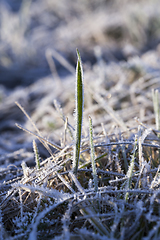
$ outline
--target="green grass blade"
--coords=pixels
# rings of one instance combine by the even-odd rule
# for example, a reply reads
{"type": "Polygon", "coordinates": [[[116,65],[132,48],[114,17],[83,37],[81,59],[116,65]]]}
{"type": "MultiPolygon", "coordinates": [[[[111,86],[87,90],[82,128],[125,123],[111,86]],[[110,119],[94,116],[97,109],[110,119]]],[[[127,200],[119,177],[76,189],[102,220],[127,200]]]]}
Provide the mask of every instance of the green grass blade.
{"type": "MultiPolygon", "coordinates": [[[[134,146],[133,153],[131,160],[130,165],[128,169],[127,175],[128,179],[126,189],[127,187],[127,190],[131,188],[131,184],[132,180],[133,172],[135,164],[135,158],[138,144],[137,135],[135,137],[135,142],[134,146]]],[[[129,197],[129,193],[127,192],[125,196],[125,201],[127,202],[129,197]]]]}
{"type": "Polygon", "coordinates": [[[156,130],[160,130],[160,116],[159,101],[159,93],[158,89],[154,90],[153,88],[152,91],[152,97],[154,110],[155,116],[156,126],[156,130]]]}
{"type": "Polygon", "coordinates": [[[82,128],[83,110],[84,101],[83,98],[83,72],[81,58],[78,50],[77,49],[77,53],[78,61],[77,59],[76,77],[76,87],[75,102],[76,100],[75,117],[76,124],[75,133],[75,142],[74,147],[73,166],[73,172],[76,176],[77,175],[78,163],[79,163],[80,151],[81,140],[82,128]]]}
{"type": "Polygon", "coordinates": [[[40,169],[40,156],[39,158],[38,148],[36,144],[35,140],[33,140],[33,148],[35,156],[36,168],[39,169],[40,169]]]}
{"type": "Polygon", "coordinates": [[[95,161],[95,153],[93,141],[93,133],[92,120],[90,116],[89,117],[89,131],[90,141],[91,157],[92,167],[92,171],[94,183],[94,187],[96,192],[97,192],[98,188],[97,173],[95,161]]]}

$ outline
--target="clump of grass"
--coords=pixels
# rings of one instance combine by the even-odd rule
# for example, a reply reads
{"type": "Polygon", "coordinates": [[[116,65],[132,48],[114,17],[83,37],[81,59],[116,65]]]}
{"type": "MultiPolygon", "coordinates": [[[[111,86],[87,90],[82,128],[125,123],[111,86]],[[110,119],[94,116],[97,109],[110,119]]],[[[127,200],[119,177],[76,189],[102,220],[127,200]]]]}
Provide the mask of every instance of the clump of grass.
{"type": "MultiPolygon", "coordinates": [[[[132,132],[132,136],[125,137],[129,132],[124,121],[119,117],[116,122],[125,132],[120,132],[109,135],[105,134],[93,135],[93,127],[91,115],[89,118],[89,136],[85,137],[82,134],[83,110],[84,95],[83,92],[83,70],[80,55],[77,49],[76,93],[75,122],[75,129],[71,126],[59,107],[61,117],[66,125],[65,131],[68,127],[70,135],[74,131],[74,139],[67,145],[63,147],[44,138],[39,131],[29,116],[21,106],[17,104],[31,122],[38,134],[32,132],[18,125],[22,129],[36,137],[46,148],[51,156],[44,160],[40,158],[35,141],[33,141],[36,166],[33,168],[27,166],[26,162],[22,161],[22,176],[18,179],[14,179],[2,184],[4,186],[9,185],[9,189],[5,195],[1,194],[0,213],[0,217],[1,239],[6,239],[5,232],[12,235],[11,239],[43,239],[56,239],[123,239],[128,240],[144,239],[147,240],[160,238],[159,185],[160,181],[159,174],[159,165],[154,168],[151,159],[155,161],[155,157],[160,148],[155,135],[159,131],[147,127],[142,124],[132,132]],[[149,138],[152,132],[155,137],[149,138]],[[93,177],[94,187],[92,185],[92,179],[93,177]]],[[[98,94],[97,101],[101,101],[101,106],[107,110],[114,120],[117,116],[111,108],[104,106],[104,101],[98,94]]],[[[158,116],[155,120],[159,122],[158,116]]]]}

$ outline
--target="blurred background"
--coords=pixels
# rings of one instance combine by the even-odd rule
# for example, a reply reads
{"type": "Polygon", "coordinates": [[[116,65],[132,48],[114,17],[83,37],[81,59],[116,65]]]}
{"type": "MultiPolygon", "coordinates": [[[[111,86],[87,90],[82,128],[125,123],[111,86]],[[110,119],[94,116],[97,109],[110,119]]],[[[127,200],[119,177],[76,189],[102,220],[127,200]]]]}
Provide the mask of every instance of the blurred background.
{"type": "MultiPolygon", "coordinates": [[[[151,49],[156,49],[160,41],[160,15],[159,0],[98,0],[100,1],[92,0],[66,0],[57,1],[55,0],[0,0],[0,83],[8,88],[13,88],[19,85],[27,85],[31,84],[38,79],[51,73],[49,65],[46,56],[47,49],[51,50],[55,50],[64,57],[75,67],[76,59],[76,53],[75,49],[78,48],[80,52],[84,63],[88,61],[90,64],[94,64],[96,61],[95,53],[99,45],[103,59],[107,62],[114,61],[120,61],[125,60],[132,55],[139,55],[151,49]]],[[[59,76],[64,77],[69,73],[55,58],[54,60],[59,76]]]]}
{"type": "MultiPolygon", "coordinates": [[[[83,63],[86,82],[92,82],[92,87],[95,83],[95,90],[103,93],[111,107],[115,110],[123,111],[120,115],[124,117],[124,121],[133,126],[133,119],[136,115],[143,121],[153,125],[153,109],[150,95],[151,87],[159,88],[160,78],[160,0],[59,0],[0,0],[0,134],[0,156],[11,153],[25,147],[23,152],[32,152],[32,137],[15,127],[16,121],[32,131],[35,131],[32,125],[15,103],[16,100],[24,107],[43,134],[48,138],[60,142],[58,129],[64,129],[63,123],[56,112],[53,100],[56,98],[63,108],[65,113],[73,124],[75,71],[76,61],[76,47],[80,52],[83,63]],[[126,99],[121,100],[124,94],[126,99]]],[[[111,129],[112,119],[105,120],[106,112],[95,110],[90,111],[90,103],[98,103],[88,98],[86,104],[86,114],[92,113],[93,118],[99,114],[100,118],[99,122],[93,121],[95,129],[99,130],[101,122],[106,122],[106,130],[111,129]]],[[[42,146],[42,156],[44,150],[42,146]]]]}

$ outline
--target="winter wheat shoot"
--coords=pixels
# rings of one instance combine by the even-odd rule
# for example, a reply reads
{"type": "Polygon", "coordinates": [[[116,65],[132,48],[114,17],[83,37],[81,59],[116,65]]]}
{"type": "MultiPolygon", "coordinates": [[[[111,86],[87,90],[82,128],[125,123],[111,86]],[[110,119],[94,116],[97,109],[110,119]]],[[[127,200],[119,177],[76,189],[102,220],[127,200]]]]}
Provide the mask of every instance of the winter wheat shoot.
{"type": "Polygon", "coordinates": [[[80,155],[81,137],[82,132],[82,128],[83,110],[84,101],[83,98],[83,72],[81,59],[78,49],[77,52],[77,59],[76,76],[76,80],[75,99],[75,120],[76,124],[75,129],[75,133],[73,158],[73,167],[72,169],[74,174],[77,175],[77,172],[80,155]]]}

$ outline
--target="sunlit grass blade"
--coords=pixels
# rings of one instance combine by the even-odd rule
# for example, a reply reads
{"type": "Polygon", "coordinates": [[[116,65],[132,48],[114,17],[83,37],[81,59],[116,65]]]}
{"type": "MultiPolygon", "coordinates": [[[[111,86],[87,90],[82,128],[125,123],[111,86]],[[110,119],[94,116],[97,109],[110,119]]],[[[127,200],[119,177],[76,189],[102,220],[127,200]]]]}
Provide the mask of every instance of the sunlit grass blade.
{"type": "Polygon", "coordinates": [[[36,134],[32,132],[27,129],[26,129],[18,124],[16,123],[15,125],[20,129],[21,129],[26,132],[36,137],[38,137],[36,138],[43,142],[49,145],[50,146],[51,146],[56,149],[61,151],[62,149],[60,146],[55,143],[53,143],[44,138],[39,136],[36,134]]]}
{"type": "Polygon", "coordinates": [[[76,123],[75,132],[75,138],[73,158],[73,172],[76,176],[77,172],[78,166],[80,154],[81,136],[82,132],[82,128],[83,110],[84,101],[83,98],[83,72],[81,59],[78,49],[77,51],[77,55],[78,61],[77,59],[76,77],[76,81],[75,100],[75,105],[76,103],[75,112],[75,119],[76,123]]]}
{"type": "MultiPolygon", "coordinates": [[[[27,118],[31,123],[34,128],[40,137],[41,138],[42,138],[42,136],[36,125],[31,118],[27,113],[23,107],[17,102],[14,103],[21,109],[21,110],[25,115],[27,118]]],[[[46,142],[41,141],[41,139],[39,139],[39,141],[45,146],[43,147],[47,147],[46,148],[52,157],[52,152],[49,146],[48,147],[48,143],[46,142]]],[[[18,126],[21,130],[23,128],[17,125],[17,128],[18,126]]]]}

